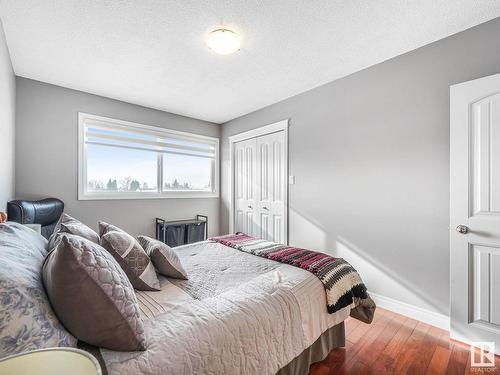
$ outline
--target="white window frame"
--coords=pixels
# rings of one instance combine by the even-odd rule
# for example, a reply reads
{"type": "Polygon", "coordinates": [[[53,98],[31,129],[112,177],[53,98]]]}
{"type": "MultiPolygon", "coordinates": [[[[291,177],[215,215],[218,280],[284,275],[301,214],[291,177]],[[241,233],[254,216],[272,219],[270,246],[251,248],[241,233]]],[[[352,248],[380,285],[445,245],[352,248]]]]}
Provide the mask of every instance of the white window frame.
{"type": "Polygon", "coordinates": [[[173,130],[160,127],[147,125],[121,120],[80,112],[78,114],[78,200],[103,200],[126,199],[148,199],[183,198],[219,198],[219,160],[220,154],[218,138],[173,130]],[[215,143],[215,168],[213,181],[214,187],[214,191],[162,191],[163,181],[162,155],[158,152],[158,162],[157,171],[159,192],[87,192],[87,150],[85,142],[85,124],[86,120],[90,120],[108,123],[109,124],[118,125],[140,130],[159,132],[165,135],[181,136],[189,139],[209,141],[215,143]]]}

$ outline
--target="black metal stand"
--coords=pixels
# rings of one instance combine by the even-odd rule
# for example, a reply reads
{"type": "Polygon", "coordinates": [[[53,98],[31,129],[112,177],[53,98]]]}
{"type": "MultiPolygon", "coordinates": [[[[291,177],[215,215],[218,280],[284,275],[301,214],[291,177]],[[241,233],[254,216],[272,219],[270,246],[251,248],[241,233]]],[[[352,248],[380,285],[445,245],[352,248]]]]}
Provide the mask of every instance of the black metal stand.
{"type": "Polygon", "coordinates": [[[187,220],[167,221],[161,218],[156,218],[155,222],[156,228],[156,239],[161,241],[172,247],[173,247],[208,239],[208,216],[202,215],[196,215],[195,220],[187,220]],[[203,230],[203,235],[200,239],[200,229],[203,230]],[[203,228],[199,227],[203,225],[203,228]]]}

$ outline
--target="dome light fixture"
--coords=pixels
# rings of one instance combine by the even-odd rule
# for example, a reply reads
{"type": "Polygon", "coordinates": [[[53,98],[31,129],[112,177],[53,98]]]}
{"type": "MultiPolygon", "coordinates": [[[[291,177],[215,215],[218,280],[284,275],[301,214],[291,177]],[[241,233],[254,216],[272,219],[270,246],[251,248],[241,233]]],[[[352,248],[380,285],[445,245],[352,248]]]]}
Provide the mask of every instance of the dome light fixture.
{"type": "Polygon", "coordinates": [[[206,42],[209,49],[219,54],[226,55],[233,53],[240,50],[241,44],[241,39],[240,35],[233,31],[228,29],[221,28],[212,31],[208,34],[206,42]]]}

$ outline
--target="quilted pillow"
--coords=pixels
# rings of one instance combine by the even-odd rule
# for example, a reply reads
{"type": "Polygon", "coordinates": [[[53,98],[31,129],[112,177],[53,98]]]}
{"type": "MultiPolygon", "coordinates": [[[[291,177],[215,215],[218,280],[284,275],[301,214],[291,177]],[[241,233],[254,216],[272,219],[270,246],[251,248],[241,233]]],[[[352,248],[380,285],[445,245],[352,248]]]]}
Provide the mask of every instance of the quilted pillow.
{"type": "Polygon", "coordinates": [[[153,264],[158,272],[163,275],[169,277],[181,279],[187,279],[187,274],[183,267],[177,254],[169,246],[162,242],[146,236],[137,236],[138,240],[140,244],[151,258],[153,264]]]}
{"type": "Polygon", "coordinates": [[[122,230],[115,227],[118,230],[112,230],[110,225],[101,231],[102,223],[99,223],[101,233],[103,233],[101,240],[101,245],[112,254],[125,272],[135,289],[146,291],[156,291],[160,290],[160,284],[154,267],[148,255],[135,238],[122,230]]]}
{"type": "Polygon", "coordinates": [[[57,242],[60,238],[62,233],[67,233],[80,236],[97,244],[99,244],[99,237],[96,232],[89,227],[78,220],[63,212],[55,227],[54,232],[49,239],[49,250],[56,246],[57,242]]]}
{"type": "Polygon", "coordinates": [[[0,225],[0,300],[1,304],[0,313],[0,358],[27,351],[51,347],[75,347],[77,341],[59,322],[50,305],[42,283],[41,267],[47,252],[47,241],[38,233],[18,223],[8,222],[0,225]]]}
{"type": "Polygon", "coordinates": [[[66,328],[82,341],[96,346],[118,351],[131,351],[144,350],[146,345],[144,330],[139,311],[138,303],[133,288],[124,272],[110,254],[100,246],[84,238],[69,234],[63,234],[55,249],[48,255],[43,266],[43,280],[51,303],[57,315],[66,328]]]}

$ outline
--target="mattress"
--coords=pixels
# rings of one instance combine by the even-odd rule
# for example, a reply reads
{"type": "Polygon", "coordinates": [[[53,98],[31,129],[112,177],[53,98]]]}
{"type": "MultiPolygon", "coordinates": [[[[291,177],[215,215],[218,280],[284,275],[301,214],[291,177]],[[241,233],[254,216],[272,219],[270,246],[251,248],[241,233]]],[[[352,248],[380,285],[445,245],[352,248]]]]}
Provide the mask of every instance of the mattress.
{"type": "MultiPolygon", "coordinates": [[[[174,248],[189,276],[188,281],[160,277],[161,292],[136,292],[148,339],[148,349],[143,352],[124,353],[100,349],[108,374],[275,374],[317,341],[323,333],[342,322],[349,316],[357,303],[328,315],[324,287],[318,278],[307,271],[249,254],[212,242],[202,242],[174,248]]],[[[373,306],[369,306],[363,314],[368,316],[373,313],[373,306]]]]}

